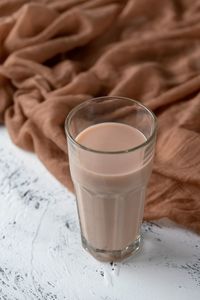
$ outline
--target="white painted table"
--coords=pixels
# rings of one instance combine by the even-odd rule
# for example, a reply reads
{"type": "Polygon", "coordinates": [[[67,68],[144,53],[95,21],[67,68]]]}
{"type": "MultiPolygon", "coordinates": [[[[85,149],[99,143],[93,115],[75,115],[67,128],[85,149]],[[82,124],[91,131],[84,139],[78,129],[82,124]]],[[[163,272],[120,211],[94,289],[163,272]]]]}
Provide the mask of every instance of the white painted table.
{"type": "Polygon", "coordinates": [[[101,263],[97,261],[81,248],[79,229],[74,196],[56,181],[46,170],[34,155],[21,150],[12,144],[4,127],[0,127],[0,299],[5,300],[37,299],[54,300],[101,300],[152,300],[195,300],[200,299],[200,237],[188,231],[182,229],[166,220],[150,223],[145,223],[142,228],[144,240],[142,250],[136,256],[117,264],[101,263]]]}

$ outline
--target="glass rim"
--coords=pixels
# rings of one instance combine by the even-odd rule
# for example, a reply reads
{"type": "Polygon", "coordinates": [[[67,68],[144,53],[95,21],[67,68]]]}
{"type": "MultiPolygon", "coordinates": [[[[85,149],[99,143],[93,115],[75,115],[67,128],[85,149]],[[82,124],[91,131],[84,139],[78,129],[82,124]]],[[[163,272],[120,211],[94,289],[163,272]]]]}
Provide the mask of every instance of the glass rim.
{"type": "Polygon", "coordinates": [[[138,101],[127,97],[117,96],[104,96],[100,97],[92,98],[88,100],[87,100],[80,104],[76,106],[70,111],[65,120],[65,130],[67,137],[72,143],[83,150],[101,154],[118,154],[129,153],[144,147],[150,143],[152,141],[156,134],[157,130],[157,119],[154,113],[144,105],[138,101]],[[153,122],[153,130],[150,136],[146,140],[146,141],[141,144],[137,146],[126,149],[125,150],[111,151],[96,150],[91,148],[89,148],[77,142],[73,137],[70,132],[69,126],[70,127],[71,120],[75,113],[95,100],[101,100],[106,99],[110,100],[112,99],[127,100],[132,102],[136,104],[141,107],[151,115],[153,122]]]}

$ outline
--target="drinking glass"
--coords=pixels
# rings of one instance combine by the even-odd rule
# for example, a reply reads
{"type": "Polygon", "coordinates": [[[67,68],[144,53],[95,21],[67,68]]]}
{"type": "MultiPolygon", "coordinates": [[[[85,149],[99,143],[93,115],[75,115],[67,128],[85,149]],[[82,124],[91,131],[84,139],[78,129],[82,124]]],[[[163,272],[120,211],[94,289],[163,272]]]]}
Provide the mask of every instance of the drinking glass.
{"type": "MultiPolygon", "coordinates": [[[[122,97],[114,97],[109,96],[92,99],[84,102],[73,109],[66,118],[65,127],[68,145],[68,151],[70,170],[76,196],[76,200],[81,232],[81,237],[83,248],[85,249],[97,259],[103,261],[118,261],[137,252],[140,248],[141,242],[141,237],[140,232],[143,216],[145,197],[148,182],[151,175],[156,136],[156,119],[153,113],[146,107],[142,104],[134,100],[122,97]],[[138,145],[125,149],[108,151],[107,148],[99,150],[92,147],[87,147],[79,141],[80,134],[98,124],[111,124],[126,125],[138,132],[143,136],[143,142],[138,145]]],[[[119,134],[118,139],[123,139],[119,134]]]]}

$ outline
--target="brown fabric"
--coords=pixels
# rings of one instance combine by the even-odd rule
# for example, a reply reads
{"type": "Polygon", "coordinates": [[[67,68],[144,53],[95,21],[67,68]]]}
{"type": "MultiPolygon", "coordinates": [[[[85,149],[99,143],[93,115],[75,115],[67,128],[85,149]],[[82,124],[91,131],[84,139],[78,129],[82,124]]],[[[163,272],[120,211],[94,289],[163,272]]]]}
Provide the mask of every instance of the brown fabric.
{"type": "Polygon", "coordinates": [[[26,0],[0,0],[0,119],[7,127],[14,143],[27,150],[34,151],[50,171],[64,184],[72,189],[66,152],[66,143],[63,127],[65,117],[73,107],[91,97],[106,95],[119,95],[139,99],[157,114],[159,122],[159,130],[154,169],[149,188],[145,216],[147,220],[167,217],[183,225],[200,233],[200,66],[200,0],[141,0],[137,1],[95,0],[40,0],[36,1],[26,0]]]}

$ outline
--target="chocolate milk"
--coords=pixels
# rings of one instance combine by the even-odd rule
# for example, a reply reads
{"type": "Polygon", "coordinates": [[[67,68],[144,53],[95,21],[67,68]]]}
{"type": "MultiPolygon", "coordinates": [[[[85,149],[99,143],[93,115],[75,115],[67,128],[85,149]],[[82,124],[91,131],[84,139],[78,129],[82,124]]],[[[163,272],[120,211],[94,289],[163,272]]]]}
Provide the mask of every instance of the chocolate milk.
{"type": "Polygon", "coordinates": [[[76,138],[77,143],[90,149],[90,151],[79,147],[77,152],[73,151],[73,147],[69,149],[71,174],[73,179],[77,198],[78,210],[82,236],[92,248],[110,251],[123,250],[140,237],[140,228],[143,216],[146,186],[151,173],[152,158],[144,160],[144,147],[131,151],[131,148],[134,148],[146,142],[145,136],[138,130],[126,124],[108,122],[91,126],[81,132],[76,138]],[[118,151],[124,151],[122,154],[118,151]]]}

